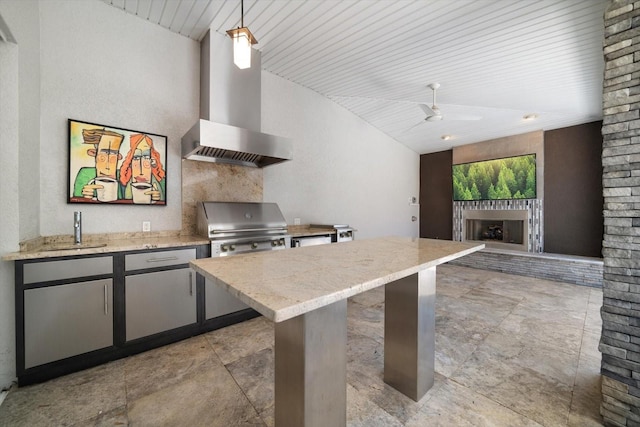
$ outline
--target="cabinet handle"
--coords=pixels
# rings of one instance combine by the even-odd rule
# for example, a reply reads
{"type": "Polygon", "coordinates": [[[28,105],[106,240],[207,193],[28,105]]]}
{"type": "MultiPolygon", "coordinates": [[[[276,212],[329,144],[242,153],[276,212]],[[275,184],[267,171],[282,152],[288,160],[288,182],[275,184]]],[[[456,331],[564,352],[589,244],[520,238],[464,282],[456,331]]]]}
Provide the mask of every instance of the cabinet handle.
{"type": "Polygon", "coordinates": [[[105,284],[104,287],[104,312],[106,316],[108,313],[108,285],[105,284]]]}
{"type": "Polygon", "coordinates": [[[190,296],[193,296],[193,274],[190,270],[189,275],[190,291],[189,289],[190,296]]]}
{"type": "Polygon", "coordinates": [[[158,262],[171,261],[178,260],[178,257],[176,256],[170,256],[172,257],[156,258],[152,258],[145,260],[148,262],[158,262]]]}

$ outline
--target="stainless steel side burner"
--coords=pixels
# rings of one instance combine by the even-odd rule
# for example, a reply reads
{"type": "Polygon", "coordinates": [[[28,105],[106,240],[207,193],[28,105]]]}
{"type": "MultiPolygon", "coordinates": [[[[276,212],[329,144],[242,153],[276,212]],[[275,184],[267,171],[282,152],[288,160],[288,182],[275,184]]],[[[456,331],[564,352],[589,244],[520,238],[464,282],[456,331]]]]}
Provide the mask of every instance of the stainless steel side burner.
{"type": "Polygon", "coordinates": [[[351,241],[355,239],[355,229],[345,224],[313,224],[309,227],[316,228],[323,228],[332,229],[336,231],[335,235],[332,236],[332,242],[337,243],[342,242],[351,241]]]}

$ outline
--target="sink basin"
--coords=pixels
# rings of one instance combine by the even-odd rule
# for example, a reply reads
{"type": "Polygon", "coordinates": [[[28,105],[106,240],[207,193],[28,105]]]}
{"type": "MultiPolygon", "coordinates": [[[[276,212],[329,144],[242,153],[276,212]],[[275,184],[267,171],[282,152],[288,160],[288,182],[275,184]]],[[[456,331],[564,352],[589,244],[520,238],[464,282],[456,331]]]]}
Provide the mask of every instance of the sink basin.
{"type": "Polygon", "coordinates": [[[84,243],[82,244],[66,244],[52,245],[42,249],[44,251],[50,251],[71,250],[84,249],[104,247],[108,244],[104,243],[84,243]]]}

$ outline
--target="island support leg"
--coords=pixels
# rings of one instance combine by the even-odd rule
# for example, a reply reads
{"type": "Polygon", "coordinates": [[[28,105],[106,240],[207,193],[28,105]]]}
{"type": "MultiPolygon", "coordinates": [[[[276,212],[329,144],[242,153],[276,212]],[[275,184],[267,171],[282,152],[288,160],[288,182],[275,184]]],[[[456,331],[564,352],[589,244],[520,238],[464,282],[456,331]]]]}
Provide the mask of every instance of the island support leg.
{"type": "Polygon", "coordinates": [[[275,324],[275,427],[282,427],[346,427],[346,355],[347,333],[347,301],[346,299],[290,319],[275,324]]]}
{"type": "Polygon", "coordinates": [[[432,267],[391,283],[385,285],[384,367],[384,381],[415,401],[419,401],[434,384],[435,350],[435,307],[436,267],[432,267]]]}

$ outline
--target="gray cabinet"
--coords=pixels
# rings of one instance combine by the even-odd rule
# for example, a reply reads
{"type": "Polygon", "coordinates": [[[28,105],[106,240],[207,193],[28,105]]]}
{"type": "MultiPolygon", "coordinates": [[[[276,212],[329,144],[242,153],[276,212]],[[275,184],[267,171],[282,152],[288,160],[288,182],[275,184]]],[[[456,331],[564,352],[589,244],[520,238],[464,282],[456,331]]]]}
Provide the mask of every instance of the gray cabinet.
{"type": "Polygon", "coordinates": [[[185,264],[190,260],[196,258],[196,249],[181,249],[175,250],[125,255],[125,297],[126,341],[129,341],[195,323],[197,322],[196,285],[196,273],[189,268],[179,268],[171,267],[185,264]],[[163,270],[136,274],[130,272],[134,269],[151,268],[163,268],[163,270]]]}
{"type": "MultiPolygon", "coordinates": [[[[46,380],[164,345],[256,316],[247,310],[238,315],[217,317],[236,307],[223,299],[232,297],[222,290],[218,290],[222,295],[216,299],[213,283],[205,285],[204,278],[188,268],[189,260],[209,256],[209,244],[95,254],[20,260],[15,263],[16,365],[18,383],[22,386],[46,380]],[[205,311],[210,315],[205,320],[205,311]]],[[[238,305],[238,310],[246,306],[238,305]]]]}
{"type": "Polygon", "coordinates": [[[107,275],[112,273],[112,257],[107,257],[41,262],[24,265],[24,281],[35,286],[24,290],[24,369],[108,347],[113,346],[113,278],[91,280],[83,276],[96,275],[107,275]],[[47,280],[73,280],[80,277],[77,282],[38,287],[47,280]]]}
{"type": "Polygon", "coordinates": [[[125,277],[126,339],[128,341],[197,322],[195,273],[189,268],[141,274],[125,277]]]}

